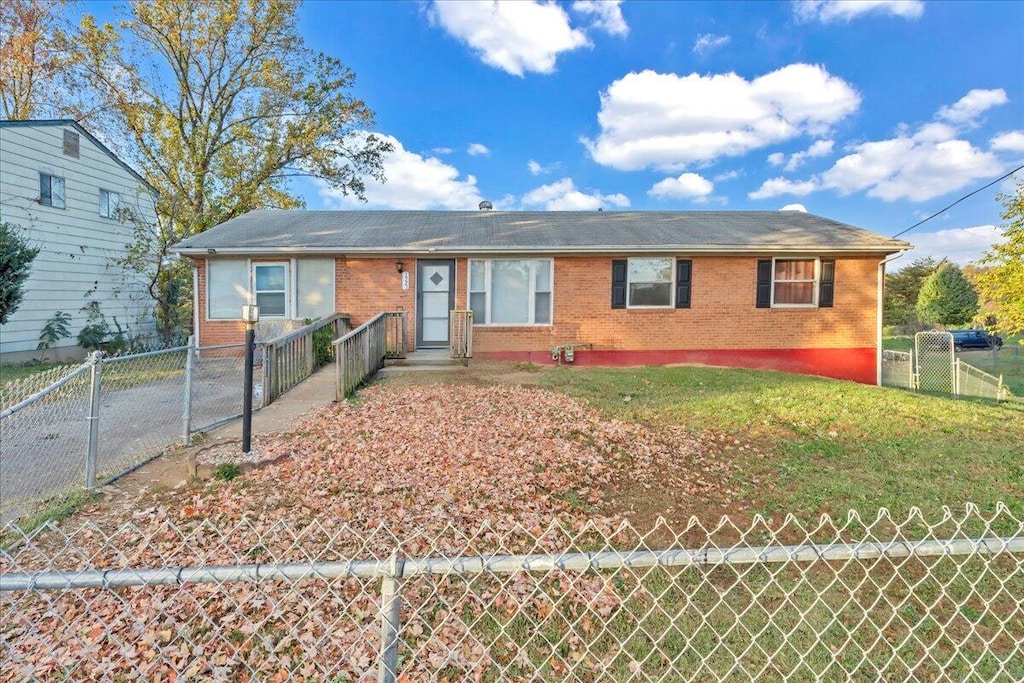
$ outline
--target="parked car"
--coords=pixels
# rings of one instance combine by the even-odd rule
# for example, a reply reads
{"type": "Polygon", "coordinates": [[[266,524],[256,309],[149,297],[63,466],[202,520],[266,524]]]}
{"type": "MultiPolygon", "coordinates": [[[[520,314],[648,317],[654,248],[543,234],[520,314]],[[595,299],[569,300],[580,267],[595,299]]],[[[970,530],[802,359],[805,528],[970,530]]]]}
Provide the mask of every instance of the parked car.
{"type": "Polygon", "coordinates": [[[997,348],[1003,346],[1003,341],[1000,336],[988,333],[986,330],[976,329],[969,330],[949,330],[953,337],[954,348],[958,350],[965,349],[980,349],[997,348]]]}

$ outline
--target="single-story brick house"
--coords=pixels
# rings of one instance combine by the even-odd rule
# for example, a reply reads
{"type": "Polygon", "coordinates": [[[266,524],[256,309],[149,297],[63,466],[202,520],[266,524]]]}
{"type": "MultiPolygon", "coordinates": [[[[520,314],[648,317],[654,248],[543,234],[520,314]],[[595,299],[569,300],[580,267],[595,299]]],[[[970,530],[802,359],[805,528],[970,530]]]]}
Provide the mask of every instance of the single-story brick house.
{"type": "Polygon", "coordinates": [[[690,363],[772,369],[877,383],[879,370],[882,288],[886,258],[909,248],[910,244],[803,212],[508,212],[483,210],[475,212],[419,211],[255,211],[180,242],[173,250],[194,262],[195,326],[202,346],[239,340],[242,336],[241,306],[251,300],[260,306],[261,319],[300,320],[337,312],[347,312],[356,326],[382,311],[409,311],[411,347],[448,346],[448,310],[474,311],[474,358],[551,362],[554,346],[576,345],[576,365],[628,365],[690,363]]]}

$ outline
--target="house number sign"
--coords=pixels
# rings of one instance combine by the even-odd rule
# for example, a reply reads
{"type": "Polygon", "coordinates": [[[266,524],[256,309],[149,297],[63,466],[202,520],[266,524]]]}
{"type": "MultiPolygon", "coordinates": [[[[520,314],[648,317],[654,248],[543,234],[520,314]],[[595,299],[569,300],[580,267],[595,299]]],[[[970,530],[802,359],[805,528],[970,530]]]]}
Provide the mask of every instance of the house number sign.
{"type": "Polygon", "coordinates": [[[402,290],[409,290],[410,284],[410,276],[409,271],[405,271],[401,273],[402,277],[402,290]]]}

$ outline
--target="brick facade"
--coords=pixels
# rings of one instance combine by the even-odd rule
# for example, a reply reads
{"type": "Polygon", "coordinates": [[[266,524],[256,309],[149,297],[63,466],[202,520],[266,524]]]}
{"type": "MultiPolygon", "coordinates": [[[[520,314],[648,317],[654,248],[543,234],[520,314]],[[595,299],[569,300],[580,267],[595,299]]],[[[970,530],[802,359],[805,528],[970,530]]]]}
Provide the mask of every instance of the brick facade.
{"type": "MultiPolygon", "coordinates": [[[[689,309],[611,309],[611,260],[625,255],[554,257],[553,324],[542,326],[474,326],[474,356],[480,358],[501,358],[551,362],[552,347],[569,344],[583,344],[577,352],[577,364],[656,364],[688,362],[770,368],[845,378],[870,383],[875,382],[878,255],[854,256],[816,254],[836,261],[834,306],[830,308],[755,308],[756,262],[773,254],[744,256],[677,255],[693,260],[691,305],[689,309]]],[[[350,314],[354,326],[385,310],[409,311],[409,340],[415,340],[416,260],[410,257],[364,258],[336,258],[336,310],[350,314]],[[409,290],[402,290],[402,278],[395,266],[399,259],[409,274],[409,290]]],[[[205,267],[202,259],[197,259],[201,344],[237,342],[243,332],[241,322],[205,320],[205,267]]],[[[456,258],[456,309],[467,307],[467,258],[456,258]]]]}

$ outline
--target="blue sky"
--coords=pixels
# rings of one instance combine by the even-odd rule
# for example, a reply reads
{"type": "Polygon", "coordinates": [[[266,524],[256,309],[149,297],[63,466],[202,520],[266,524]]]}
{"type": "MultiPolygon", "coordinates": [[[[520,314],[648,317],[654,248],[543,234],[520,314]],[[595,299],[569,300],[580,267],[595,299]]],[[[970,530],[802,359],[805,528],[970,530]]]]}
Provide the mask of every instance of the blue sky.
{"type": "MultiPolygon", "coordinates": [[[[942,2],[664,2],[517,2],[309,2],[300,9],[300,29],[310,46],[339,58],[358,74],[354,93],[376,111],[376,132],[393,137],[397,151],[386,160],[387,184],[368,188],[368,208],[475,209],[481,198],[493,201],[498,209],[774,210],[791,205],[886,234],[895,233],[1024,162],[1024,3],[942,2]]],[[[919,248],[909,256],[949,256],[962,263],[977,256],[997,238],[1000,219],[995,194],[1013,187],[1004,180],[908,235],[919,248]]],[[[360,207],[312,183],[299,187],[310,209],[360,207]]]]}

